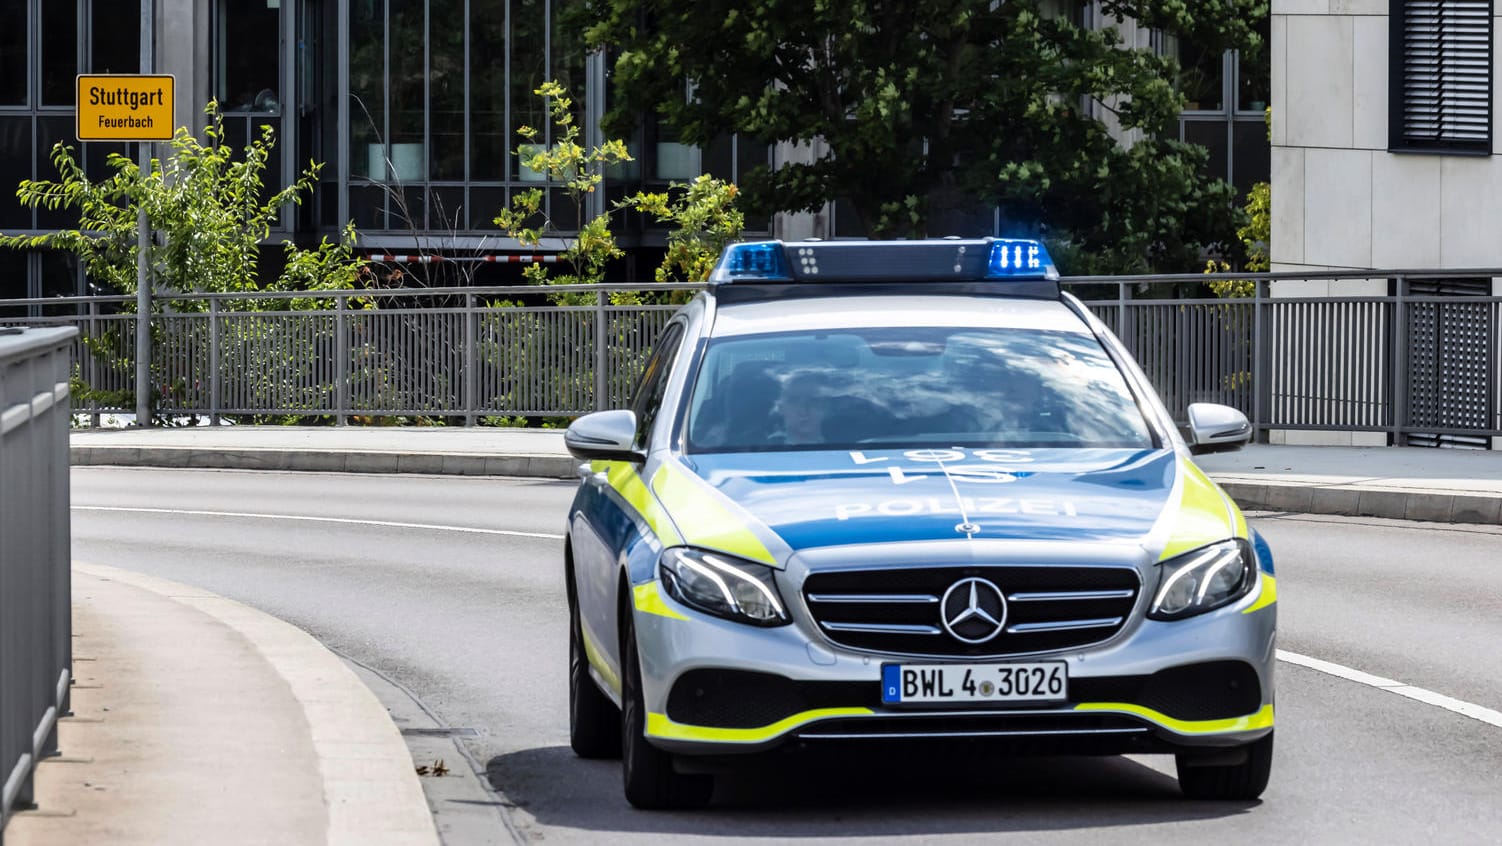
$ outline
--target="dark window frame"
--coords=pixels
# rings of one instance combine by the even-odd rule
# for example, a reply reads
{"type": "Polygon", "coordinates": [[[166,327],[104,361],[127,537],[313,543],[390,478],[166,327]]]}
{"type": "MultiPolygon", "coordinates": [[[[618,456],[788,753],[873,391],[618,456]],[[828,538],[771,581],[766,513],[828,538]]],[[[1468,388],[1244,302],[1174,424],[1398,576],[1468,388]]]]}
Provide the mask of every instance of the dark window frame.
{"type": "MultiPolygon", "coordinates": [[[[1492,154],[1493,136],[1494,10],[1494,0],[1458,0],[1472,6],[1485,4],[1486,50],[1484,139],[1447,138],[1443,130],[1430,137],[1409,133],[1404,125],[1409,106],[1405,96],[1407,77],[1405,73],[1408,56],[1405,46],[1405,37],[1408,33],[1408,5],[1424,0],[1393,0],[1390,7],[1389,32],[1389,104],[1388,111],[1389,133],[1388,151],[1395,153],[1412,153],[1480,156],[1492,154]]],[[[1434,84],[1435,92],[1442,96],[1447,88],[1442,79],[1434,84]]],[[[1440,5],[1457,0],[1437,0],[1440,5]]]]}

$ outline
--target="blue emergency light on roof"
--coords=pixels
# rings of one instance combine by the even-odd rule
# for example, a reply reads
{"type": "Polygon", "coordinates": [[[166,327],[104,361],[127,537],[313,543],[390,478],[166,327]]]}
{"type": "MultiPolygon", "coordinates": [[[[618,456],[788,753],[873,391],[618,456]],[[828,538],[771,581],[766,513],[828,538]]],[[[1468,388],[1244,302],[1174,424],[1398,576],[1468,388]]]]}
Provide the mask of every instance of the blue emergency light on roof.
{"type": "Polygon", "coordinates": [[[728,247],[719,268],[727,278],[722,281],[739,279],[765,281],[792,281],[788,269],[783,244],[779,241],[768,241],[733,244],[728,247]]]}
{"type": "Polygon", "coordinates": [[[992,243],[986,274],[987,279],[1015,278],[1036,279],[1048,278],[1049,272],[1054,270],[1054,265],[1044,246],[1039,241],[1023,239],[994,239],[992,243]]]}
{"type": "Polygon", "coordinates": [[[991,292],[1002,295],[1057,295],[1057,270],[1042,243],[1028,239],[968,239],[949,238],[893,241],[810,241],[800,242],[762,241],[729,245],[709,278],[710,285],[747,284],[842,285],[856,283],[894,285],[946,283],[1007,284],[991,292]]]}

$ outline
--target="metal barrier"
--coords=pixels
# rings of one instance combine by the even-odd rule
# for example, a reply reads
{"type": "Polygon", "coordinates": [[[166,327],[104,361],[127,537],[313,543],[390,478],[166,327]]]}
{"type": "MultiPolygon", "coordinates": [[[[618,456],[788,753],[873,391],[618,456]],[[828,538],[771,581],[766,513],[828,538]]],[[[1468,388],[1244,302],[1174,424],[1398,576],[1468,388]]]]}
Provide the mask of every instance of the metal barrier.
{"type": "Polygon", "coordinates": [[[0,777],[4,777],[0,808],[0,840],[12,809],[32,801],[33,774],[38,760],[57,751],[56,720],[68,710],[71,658],[71,606],[68,429],[70,351],[77,333],[73,328],[24,329],[0,329],[0,777]]]}
{"type": "MultiPolygon", "coordinates": [[[[153,390],[165,415],[307,415],[336,417],[439,416],[485,423],[487,417],[570,416],[625,403],[652,341],[675,307],[609,305],[612,291],[693,290],[694,286],[599,286],[551,287],[589,305],[513,305],[503,300],[540,295],[536,286],[158,297],[166,312],[154,317],[153,390]]],[[[1076,277],[1063,280],[1131,349],[1172,411],[1182,419],[1190,402],[1215,401],[1242,409],[1263,437],[1269,428],[1384,432],[1393,443],[1454,441],[1479,445],[1502,430],[1502,298],[1492,294],[1491,278],[1502,277],[1502,268],[1458,271],[1371,270],[1358,273],[1076,277]],[[1382,289],[1372,296],[1272,296],[1269,285],[1352,284],[1382,289]],[[1228,279],[1251,281],[1256,292],[1244,298],[1174,297],[1173,291],[1228,279]]],[[[87,340],[77,356],[80,379],[95,390],[119,391],[120,401],[96,403],[90,410],[132,412],[134,314],[120,313],[125,297],[0,300],[0,310],[30,309],[32,320],[77,325],[87,340]]]]}

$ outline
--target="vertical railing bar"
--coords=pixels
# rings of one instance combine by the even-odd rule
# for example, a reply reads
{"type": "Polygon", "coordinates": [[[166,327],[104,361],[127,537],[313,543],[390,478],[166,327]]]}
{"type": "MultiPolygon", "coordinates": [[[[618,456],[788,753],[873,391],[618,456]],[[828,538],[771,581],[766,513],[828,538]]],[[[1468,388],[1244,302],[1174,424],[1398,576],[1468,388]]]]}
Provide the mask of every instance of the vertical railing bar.
{"type": "Polygon", "coordinates": [[[221,384],[220,353],[219,299],[210,297],[209,304],[209,408],[211,425],[217,426],[221,423],[219,410],[221,406],[220,398],[221,384]]]}
{"type": "Polygon", "coordinates": [[[348,330],[348,310],[347,297],[336,294],[335,339],[335,413],[336,425],[343,426],[348,424],[348,418],[351,413],[351,382],[353,368],[351,346],[348,330]]]}
{"type": "Polygon", "coordinates": [[[1390,380],[1392,393],[1390,432],[1390,445],[1401,446],[1405,443],[1405,428],[1407,420],[1409,383],[1407,367],[1409,335],[1406,295],[1407,278],[1399,273],[1395,278],[1395,297],[1393,303],[1393,324],[1389,333],[1393,366],[1390,380]]]}

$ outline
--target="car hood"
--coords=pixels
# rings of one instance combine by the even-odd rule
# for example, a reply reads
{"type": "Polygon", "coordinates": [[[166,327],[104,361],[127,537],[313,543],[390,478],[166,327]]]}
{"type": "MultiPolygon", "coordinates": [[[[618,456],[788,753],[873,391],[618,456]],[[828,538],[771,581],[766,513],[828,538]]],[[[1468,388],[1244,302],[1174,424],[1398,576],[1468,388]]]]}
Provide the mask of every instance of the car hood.
{"type": "MultiPolygon", "coordinates": [[[[1141,540],[1152,532],[1177,492],[1179,475],[1194,468],[1171,450],[1110,449],[940,450],[840,451],[696,454],[677,458],[676,464],[713,492],[701,490],[696,494],[720,499],[729,514],[753,533],[784,548],[773,552],[774,559],[802,549],[838,545],[957,539],[961,538],[1099,541],[1141,540]]],[[[690,542],[695,528],[680,524],[690,542]]]]}

